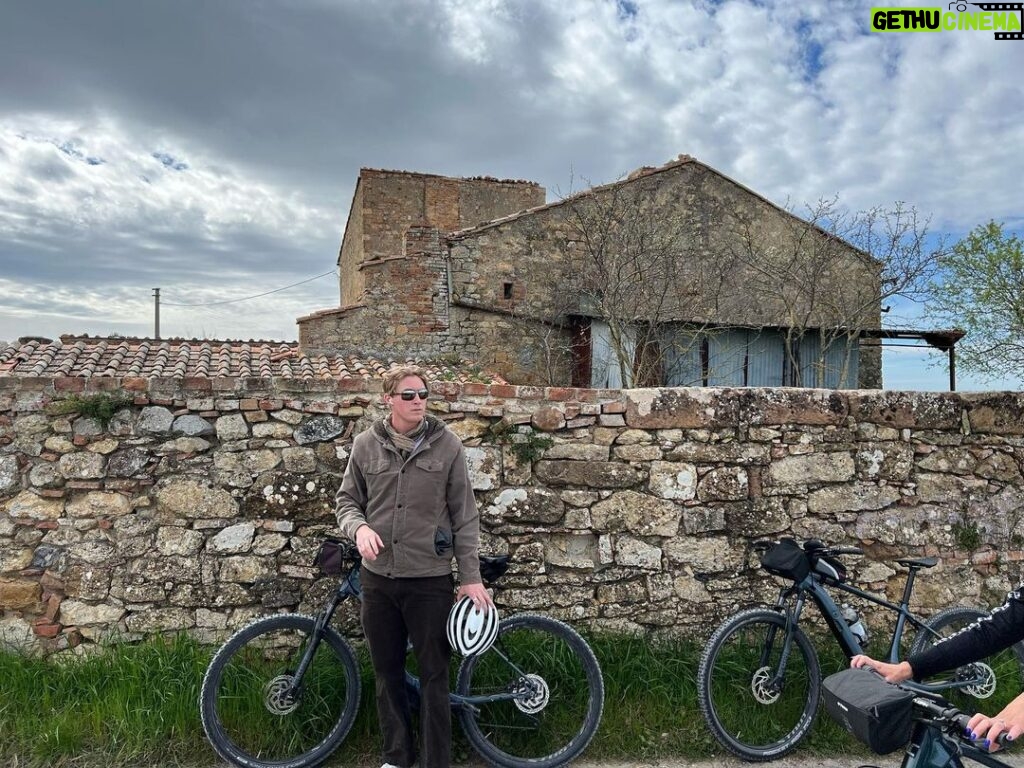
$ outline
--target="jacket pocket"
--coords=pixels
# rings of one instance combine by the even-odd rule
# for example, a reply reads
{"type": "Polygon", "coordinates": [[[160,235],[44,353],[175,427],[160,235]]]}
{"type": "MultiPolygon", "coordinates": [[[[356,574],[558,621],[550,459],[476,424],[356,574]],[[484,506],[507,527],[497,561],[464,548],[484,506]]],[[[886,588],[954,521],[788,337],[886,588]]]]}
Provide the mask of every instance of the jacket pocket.
{"type": "Polygon", "coordinates": [[[435,529],[434,540],[434,550],[436,555],[441,556],[447,555],[450,557],[453,550],[453,535],[451,531],[447,529],[439,527],[435,529]]]}
{"type": "Polygon", "coordinates": [[[364,474],[371,475],[376,475],[385,472],[389,469],[391,462],[386,458],[381,459],[376,459],[368,462],[364,470],[364,474]]]}
{"type": "Polygon", "coordinates": [[[443,469],[444,463],[442,460],[429,458],[419,458],[414,461],[417,467],[427,472],[439,472],[443,469]]]}

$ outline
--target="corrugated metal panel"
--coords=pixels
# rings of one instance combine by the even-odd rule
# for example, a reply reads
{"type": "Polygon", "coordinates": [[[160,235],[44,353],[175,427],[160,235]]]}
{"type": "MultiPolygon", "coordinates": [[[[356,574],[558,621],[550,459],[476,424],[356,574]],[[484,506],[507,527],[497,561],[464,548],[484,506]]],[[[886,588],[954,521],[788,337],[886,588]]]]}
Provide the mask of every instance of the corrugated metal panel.
{"type": "MultiPolygon", "coordinates": [[[[591,369],[591,386],[598,388],[608,388],[617,389],[631,386],[631,371],[627,371],[626,382],[623,381],[620,365],[612,343],[610,329],[607,323],[599,320],[593,320],[591,327],[592,356],[591,369]]],[[[623,343],[628,357],[632,360],[635,350],[635,334],[628,334],[623,343]]]]}
{"type": "Polygon", "coordinates": [[[691,332],[681,328],[668,326],[662,336],[662,344],[665,367],[665,386],[701,386],[703,382],[700,349],[700,338],[691,332]]]}
{"type": "Polygon", "coordinates": [[[747,330],[720,330],[708,335],[708,385],[713,386],[744,386],[747,349],[747,330]]]}
{"type": "Polygon", "coordinates": [[[855,340],[850,347],[846,338],[840,337],[832,341],[825,353],[825,364],[826,368],[824,386],[830,388],[838,388],[845,389],[856,388],[858,379],[859,347],[855,340]],[[845,375],[843,376],[845,366],[845,375]]]}
{"type": "Polygon", "coordinates": [[[776,387],[784,384],[783,374],[784,364],[784,346],[782,334],[776,331],[766,331],[751,332],[748,341],[748,368],[747,385],[752,386],[776,387]]]}
{"type": "Polygon", "coordinates": [[[798,358],[800,366],[800,379],[793,383],[799,386],[808,387],[822,387],[824,379],[821,362],[819,358],[821,347],[820,335],[813,331],[808,331],[801,336],[798,343],[798,358]]]}

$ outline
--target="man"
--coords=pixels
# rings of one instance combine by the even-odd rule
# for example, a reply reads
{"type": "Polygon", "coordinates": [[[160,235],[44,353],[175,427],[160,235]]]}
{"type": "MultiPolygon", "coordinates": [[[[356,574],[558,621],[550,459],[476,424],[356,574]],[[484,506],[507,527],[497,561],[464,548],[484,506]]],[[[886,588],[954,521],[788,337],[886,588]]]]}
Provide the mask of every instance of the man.
{"type": "Polygon", "coordinates": [[[356,437],[342,484],[336,496],[336,512],[341,531],[355,541],[362,558],[362,622],[376,678],[376,699],[383,740],[384,768],[410,768],[417,757],[404,678],[407,640],[411,640],[420,670],[421,688],[420,723],[422,740],[421,761],[423,768],[446,768],[450,765],[451,731],[448,680],[450,652],[445,630],[447,616],[453,603],[452,557],[458,562],[460,586],[457,597],[468,595],[479,609],[492,604],[479,575],[479,519],[461,440],[439,420],[425,413],[429,391],[422,368],[403,365],[384,374],[384,401],[391,413],[356,437]]]}

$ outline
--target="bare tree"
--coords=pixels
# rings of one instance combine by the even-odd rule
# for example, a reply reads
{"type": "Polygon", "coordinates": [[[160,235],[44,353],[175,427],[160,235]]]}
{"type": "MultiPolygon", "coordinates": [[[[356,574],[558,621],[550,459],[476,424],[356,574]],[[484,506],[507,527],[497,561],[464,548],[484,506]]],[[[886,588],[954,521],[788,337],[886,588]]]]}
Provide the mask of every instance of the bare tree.
{"type": "Polygon", "coordinates": [[[606,331],[606,345],[591,344],[595,352],[607,349],[623,386],[652,386],[666,383],[672,361],[692,352],[713,311],[724,276],[723,264],[703,257],[705,251],[698,229],[673,197],[679,191],[661,184],[658,179],[641,176],[568,198],[565,208],[572,267],[566,286],[574,314],[592,318],[591,331],[606,331]],[[692,333],[672,332],[673,325],[685,323],[692,333]]]}
{"type": "Polygon", "coordinates": [[[826,370],[831,366],[840,383],[848,379],[851,358],[865,330],[880,328],[882,307],[896,297],[917,301],[926,297],[928,285],[936,270],[941,249],[927,248],[927,220],[922,221],[916,210],[897,202],[892,208],[877,207],[858,212],[845,211],[834,198],[809,205],[803,219],[791,213],[769,216],[744,210],[732,211],[730,229],[733,239],[729,249],[738,273],[735,284],[741,293],[733,296],[729,315],[740,305],[746,317],[756,316],[763,325],[780,328],[789,375],[786,383],[798,386],[826,386],[826,370]]]}

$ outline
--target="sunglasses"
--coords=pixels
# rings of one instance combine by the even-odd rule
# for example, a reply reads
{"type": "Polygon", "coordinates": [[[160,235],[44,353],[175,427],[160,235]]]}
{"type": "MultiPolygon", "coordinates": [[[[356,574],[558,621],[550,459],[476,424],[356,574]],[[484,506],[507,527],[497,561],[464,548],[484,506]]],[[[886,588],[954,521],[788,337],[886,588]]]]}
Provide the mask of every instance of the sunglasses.
{"type": "Polygon", "coordinates": [[[429,395],[429,390],[425,388],[417,390],[407,389],[399,393],[400,397],[403,401],[411,401],[418,396],[420,400],[426,400],[429,395]]]}

